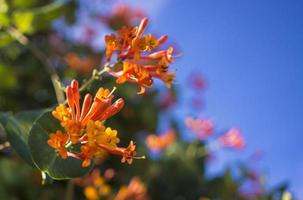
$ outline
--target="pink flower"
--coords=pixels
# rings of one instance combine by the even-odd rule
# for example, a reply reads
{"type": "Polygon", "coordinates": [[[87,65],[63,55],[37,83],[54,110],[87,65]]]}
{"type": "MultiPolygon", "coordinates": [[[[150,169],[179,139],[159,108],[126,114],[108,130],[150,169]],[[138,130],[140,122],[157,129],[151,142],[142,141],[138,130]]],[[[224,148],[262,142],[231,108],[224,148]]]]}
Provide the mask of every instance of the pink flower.
{"type": "Polygon", "coordinates": [[[197,71],[193,71],[189,78],[189,83],[192,88],[197,91],[203,91],[206,87],[206,81],[202,75],[198,72],[197,71]]]}
{"type": "Polygon", "coordinates": [[[196,137],[202,140],[206,139],[207,138],[212,134],[214,129],[214,125],[212,121],[213,120],[207,119],[195,119],[191,117],[187,117],[185,120],[185,124],[187,127],[189,129],[194,133],[196,137]]]}
{"type": "Polygon", "coordinates": [[[171,92],[167,92],[164,94],[163,95],[160,100],[160,105],[163,110],[167,110],[173,106],[176,102],[176,98],[174,94],[171,92]]]}
{"type": "Polygon", "coordinates": [[[221,136],[218,140],[220,144],[226,147],[227,147],[239,150],[244,148],[245,146],[245,141],[241,134],[239,130],[235,128],[233,128],[228,131],[228,132],[221,136]]]}

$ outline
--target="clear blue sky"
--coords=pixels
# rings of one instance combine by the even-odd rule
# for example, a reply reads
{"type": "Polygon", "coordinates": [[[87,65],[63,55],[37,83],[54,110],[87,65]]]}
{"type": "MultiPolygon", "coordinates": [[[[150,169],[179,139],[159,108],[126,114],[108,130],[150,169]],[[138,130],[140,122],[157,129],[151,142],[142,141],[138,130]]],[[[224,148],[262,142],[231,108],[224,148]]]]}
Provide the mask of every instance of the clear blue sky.
{"type": "MultiPolygon", "coordinates": [[[[291,184],[291,189],[295,191],[298,196],[303,196],[303,104],[303,1],[261,0],[178,0],[156,0],[143,3],[151,11],[152,29],[162,33],[166,33],[174,38],[180,45],[185,56],[175,63],[178,69],[177,75],[180,83],[185,79],[183,75],[195,68],[200,70],[208,79],[209,87],[206,93],[206,115],[211,116],[221,128],[226,128],[234,125],[240,128],[247,140],[248,145],[245,151],[247,155],[256,149],[262,149],[265,153],[262,163],[262,168],[268,177],[271,185],[284,180],[289,180],[291,184]]],[[[223,161],[238,157],[236,153],[227,153],[220,157],[223,161]]]]}

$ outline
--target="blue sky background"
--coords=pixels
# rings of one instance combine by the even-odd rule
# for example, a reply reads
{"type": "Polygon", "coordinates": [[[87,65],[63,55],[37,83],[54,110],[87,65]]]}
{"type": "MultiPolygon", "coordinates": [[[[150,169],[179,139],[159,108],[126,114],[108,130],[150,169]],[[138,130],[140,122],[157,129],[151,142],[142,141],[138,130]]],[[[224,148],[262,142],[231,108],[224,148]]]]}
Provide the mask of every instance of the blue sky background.
{"type": "MultiPolygon", "coordinates": [[[[287,180],[291,183],[291,189],[299,196],[303,197],[303,130],[303,22],[303,1],[261,0],[186,0],[155,0],[136,3],[149,11],[151,18],[151,29],[161,33],[166,33],[178,42],[185,55],[176,62],[178,82],[182,88],[183,81],[188,77],[183,74],[188,74],[194,69],[201,71],[207,78],[209,86],[204,98],[206,103],[205,115],[213,118],[218,126],[224,128],[235,126],[240,128],[247,141],[246,156],[256,149],[262,149],[265,153],[260,166],[266,174],[271,185],[287,180]]],[[[219,154],[219,162],[212,167],[217,168],[228,161],[244,157],[241,153],[228,152],[219,154]]]]}

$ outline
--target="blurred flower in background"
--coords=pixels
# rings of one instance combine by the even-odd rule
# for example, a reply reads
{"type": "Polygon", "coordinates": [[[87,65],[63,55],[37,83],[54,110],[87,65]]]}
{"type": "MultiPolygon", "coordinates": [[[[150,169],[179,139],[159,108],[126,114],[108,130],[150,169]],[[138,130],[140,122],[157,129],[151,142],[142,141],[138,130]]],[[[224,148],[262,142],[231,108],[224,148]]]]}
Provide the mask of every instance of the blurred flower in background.
{"type": "Polygon", "coordinates": [[[150,21],[157,30],[158,24],[147,18],[148,14],[145,10],[124,2],[105,0],[92,0],[88,3],[83,0],[72,1],[0,0],[0,131],[0,199],[86,199],[90,200],[105,199],[111,200],[230,199],[272,199],[282,197],[287,200],[292,198],[284,184],[273,187],[268,187],[260,169],[251,166],[260,156],[257,151],[253,157],[257,159],[247,160],[225,167],[214,176],[209,176],[208,170],[212,167],[209,160],[228,148],[242,151],[246,145],[246,141],[238,129],[232,128],[222,134],[216,121],[210,117],[204,117],[205,102],[203,96],[208,85],[204,76],[198,69],[193,71],[185,81],[179,84],[177,76],[184,76],[171,69],[176,57],[184,56],[177,42],[171,43],[167,35],[159,36],[146,28],[150,21]],[[187,133],[191,135],[190,139],[184,137],[187,133]],[[121,165],[121,161],[132,165],[121,165]],[[120,159],[111,155],[119,155],[120,159]],[[135,163],[132,159],[140,159],[135,163]]]}

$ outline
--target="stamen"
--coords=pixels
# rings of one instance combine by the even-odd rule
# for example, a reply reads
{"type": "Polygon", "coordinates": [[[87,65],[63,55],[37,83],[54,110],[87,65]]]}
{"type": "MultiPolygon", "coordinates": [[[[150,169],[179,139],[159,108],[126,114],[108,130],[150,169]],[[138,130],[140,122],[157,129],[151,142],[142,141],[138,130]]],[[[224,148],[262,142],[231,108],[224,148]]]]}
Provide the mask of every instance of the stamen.
{"type": "Polygon", "coordinates": [[[118,87],[113,87],[112,91],[108,94],[106,98],[108,98],[114,93],[117,88],[118,87]]]}
{"type": "Polygon", "coordinates": [[[82,159],[81,158],[79,155],[69,152],[67,152],[67,156],[70,157],[78,159],[82,159]]]}
{"type": "Polygon", "coordinates": [[[180,53],[172,55],[173,58],[176,58],[184,56],[184,53],[180,52],[180,53]]]}
{"type": "Polygon", "coordinates": [[[72,142],[70,141],[65,144],[65,148],[69,148],[72,144],[72,142]]]}
{"type": "Polygon", "coordinates": [[[134,156],[133,159],[137,159],[138,160],[142,159],[146,159],[146,156],[144,155],[142,156],[134,156]]]}

